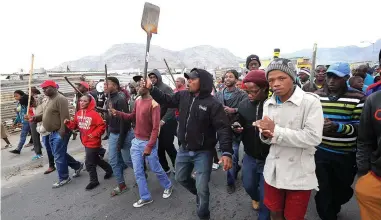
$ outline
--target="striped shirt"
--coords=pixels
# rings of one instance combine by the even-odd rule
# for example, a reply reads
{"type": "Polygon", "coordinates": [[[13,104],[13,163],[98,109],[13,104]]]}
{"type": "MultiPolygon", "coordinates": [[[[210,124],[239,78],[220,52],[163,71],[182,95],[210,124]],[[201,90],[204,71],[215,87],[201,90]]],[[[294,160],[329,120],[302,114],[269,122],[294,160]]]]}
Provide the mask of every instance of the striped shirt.
{"type": "Polygon", "coordinates": [[[327,87],[319,90],[318,89],[315,93],[319,95],[323,110],[324,118],[326,118],[333,122],[338,124],[338,128],[337,131],[323,132],[322,142],[318,147],[332,152],[339,153],[343,153],[354,152],[356,151],[357,129],[365,99],[366,98],[363,93],[349,88],[346,93],[340,96],[335,98],[328,95],[327,87]]]}

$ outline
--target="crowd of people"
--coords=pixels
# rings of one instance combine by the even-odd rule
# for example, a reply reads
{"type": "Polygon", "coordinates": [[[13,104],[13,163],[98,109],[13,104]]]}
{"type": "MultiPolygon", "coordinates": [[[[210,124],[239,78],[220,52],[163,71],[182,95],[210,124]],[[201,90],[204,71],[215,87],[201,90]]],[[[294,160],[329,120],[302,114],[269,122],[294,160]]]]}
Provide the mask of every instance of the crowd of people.
{"type": "Polygon", "coordinates": [[[210,219],[209,200],[210,196],[209,185],[212,170],[216,170],[221,165],[226,174],[226,191],[230,194],[234,193],[239,172],[242,176],[243,187],[251,199],[251,207],[259,212],[259,220],[303,220],[306,213],[312,190],[316,190],[315,201],[318,214],[322,220],[335,220],[343,205],[347,203],[355,193],[363,220],[381,219],[381,83],[379,73],[372,73],[370,66],[362,65],[352,71],[348,63],[339,62],[329,66],[317,65],[312,78],[311,70],[305,68],[298,70],[290,60],[276,57],[263,71],[258,55],[250,55],[246,60],[247,73],[241,81],[237,70],[228,70],[223,77],[223,83],[215,86],[213,76],[204,69],[195,68],[176,79],[175,91],[163,82],[159,70],[150,71],[146,80],[141,76],[135,76],[129,86],[129,92],[122,90],[118,78],[108,77],[104,83],[105,93],[90,91],[90,86],[85,82],[78,83],[75,101],[76,114],[71,118],[69,114],[68,100],[58,92],[58,86],[52,79],[40,84],[45,97],[34,87],[30,110],[27,112],[28,95],[18,90],[13,94],[18,101],[16,122],[22,122],[22,128],[18,147],[10,152],[20,154],[29,131],[31,131],[36,156],[32,159],[42,158],[40,134],[49,158],[49,169],[44,173],[58,172],[58,181],[53,184],[53,188],[61,187],[70,182],[68,166],[74,170],[73,178],[80,176],[84,163],[77,161],[67,153],[67,147],[71,134],[78,132],[86,153],[85,165],[90,177],[86,190],[90,190],[100,185],[96,169],[98,165],[105,171],[104,180],[115,176],[116,184],[110,196],[116,196],[128,191],[123,171],[128,167],[133,169],[140,196],[133,206],[137,208],[154,202],[147,184],[147,165],[156,176],[164,190],[162,198],[169,199],[173,191],[173,184],[168,174],[175,173],[175,180],[195,196],[198,218],[210,219]],[[108,144],[108,162],[104,161],[105,150],[102,146],[102,137],[108,144]],[[241,142],[245,153],[241,163],[239,152],[241,142]],[[357,174],[358,178],[355,189],[351,188],[357,174]],[[178,140],[178,150],[174,144],[175,135],[178,140]]]}

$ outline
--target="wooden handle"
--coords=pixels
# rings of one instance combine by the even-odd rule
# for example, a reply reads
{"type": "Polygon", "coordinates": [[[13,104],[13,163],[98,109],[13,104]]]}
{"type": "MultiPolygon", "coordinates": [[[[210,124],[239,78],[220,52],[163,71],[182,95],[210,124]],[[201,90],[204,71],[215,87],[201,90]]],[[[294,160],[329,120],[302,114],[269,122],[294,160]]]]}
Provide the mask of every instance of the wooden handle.
{"type": "Polygon", "coordinates": [[[28,88],[29,88],[28,98],[27,113],[25,114],[29,115],[29,111],[31,102],[31,96],[32,96],[31,92],[32,94],[31,89],[31,84],[33,72],[34,64],[34,54],[32,54],[31,62],[31,66],[29,76],[28,88]]]}

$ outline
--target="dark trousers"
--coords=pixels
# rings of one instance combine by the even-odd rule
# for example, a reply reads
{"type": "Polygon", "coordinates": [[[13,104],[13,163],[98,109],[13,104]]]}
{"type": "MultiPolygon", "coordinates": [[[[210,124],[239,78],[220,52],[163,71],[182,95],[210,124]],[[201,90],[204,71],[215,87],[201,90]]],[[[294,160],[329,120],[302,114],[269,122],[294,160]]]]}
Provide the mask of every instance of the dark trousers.
{"type": "Polygon", "coordinates": [[[341,209],[341,205],[346,203],[353,197],[353,190],[351,186],[352,185],[357,171],[356,164],[356,153],[342,154],[326,151],[327,150],[318,149],[315,154],[316,172],[319,186],[319,190],[315,196],[316,207],[320,218],[323,220],[337,220],[337,215],[341,209]]]}
{"type": "Polygon", "coordinates": [[[175,166],[175,162],[177,153],[177,151],[173,143],[175,134],[176,133],[177,123],[175,120],[170,120],[161,127],[159,138],[158,149],[158,153],[159,161],[162,167],[166,172],[170,170],[165,153],[167,152],[171,160],[173,166],[175,166]]]}
{"type": "Polygon", "coordinates": [[[40,139],[40,134],[37,132],[36,127],[37,129],[37,124],[33,122],[30,122],[31,136],[32,136],[31,139],[33,140],[34,150],[37,156],[38,155],[42,155],[42,147],[40,139]]]}
{"type": "Polygon", "coordinates": [[[90,182],[95,183],[99,182],[98,179],[96,168],[98,164],[106,173],[112,173],[112,168],[110,164],[105,161],[99,156],[99,152],[101,148],[89,148],[85,147],[86,157],[85,166],[86,164],[86,170],[88,171],[90,178],[90,182]]]}

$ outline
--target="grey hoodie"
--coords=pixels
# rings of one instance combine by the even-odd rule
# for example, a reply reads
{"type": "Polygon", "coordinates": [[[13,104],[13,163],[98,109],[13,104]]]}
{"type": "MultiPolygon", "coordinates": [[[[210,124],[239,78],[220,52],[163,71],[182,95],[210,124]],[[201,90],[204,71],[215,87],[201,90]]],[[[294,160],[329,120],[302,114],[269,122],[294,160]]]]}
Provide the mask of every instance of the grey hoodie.
{"type": "MultiPolygon", "coordinates": [[[[156,84],[154,86],[164,93],[169,95],[173,95],[174,93],[172,89],[167,85],[163,83],[161,74],[157,69],[153,69],[149,74],[150,75],[154,74],[157,78],[158,79],[156,84]]],[[[169,108],[165,105],[160,105],[161,113],[160,111],[161,119],[162,121],[167,122],[170,120],[175,120],[175,109],[171,108],[169,108]]]]}

